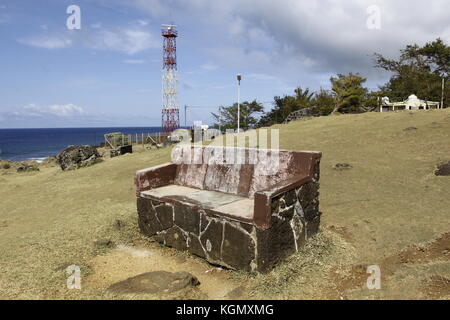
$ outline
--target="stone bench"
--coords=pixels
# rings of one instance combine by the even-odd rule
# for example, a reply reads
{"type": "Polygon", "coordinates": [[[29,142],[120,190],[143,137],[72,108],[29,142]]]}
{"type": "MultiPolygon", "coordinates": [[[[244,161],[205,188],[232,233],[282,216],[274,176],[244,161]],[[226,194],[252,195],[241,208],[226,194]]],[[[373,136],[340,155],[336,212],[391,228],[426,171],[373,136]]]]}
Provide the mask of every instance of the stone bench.
{"type": "Polygon", "coordinates": [[[296,252],[305,242],[307,238],[317,233],[320,221],[319,202],[319,169],[321,156],[321,152],[310,152],[229,148],[221,147],[193,147],[189,145],[179,145],[172,150],[172,163],[138,171],[135,176],[139,227],[142,233],[167,246],[182,250],[187,250],[213,264],[230,268],[264,273],[270,271],[279,261],[296,252]]]}

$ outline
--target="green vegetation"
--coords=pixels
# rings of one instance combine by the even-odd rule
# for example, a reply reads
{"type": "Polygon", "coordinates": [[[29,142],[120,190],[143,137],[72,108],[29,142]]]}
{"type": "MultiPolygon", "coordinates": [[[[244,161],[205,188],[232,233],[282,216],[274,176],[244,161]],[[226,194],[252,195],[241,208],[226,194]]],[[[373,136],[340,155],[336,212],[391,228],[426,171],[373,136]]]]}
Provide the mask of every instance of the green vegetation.
{"type": "MultiPolygon", "coordinates": [[[[240,105],[240,128],[247,130],[254,127],[257,123],[256,115],[263,112],[263,106],[255,100],[251,102],[244,101],[240,105]]],[[[237,123],[238,105],[236,102],[233,106],[225,107],[219,107],[219,113],[212,113],[216,123],[215,122],[214,127],[220,127],[225,130],[228,129],[237,129],[237,123]]]]}
{"type": "Polygon", "coordinates": [[[296,88],[294,96],[290,96],[286,95],[283,97],[278,96],[274,97],[274,107],[269,111],[263,115],[259,122],[259,126],[269,126],[274,124],[283,122],[286,118],[290,114],[295,111],[299,110],[303,108],[307,108],[311,106],[314,96],[314,92],[312,92],[308,89],[304,90],[300,88],[296,88]]]}
{"type": "Polygon", "coordinates": [[[386,58],[380,54],[375,55],[375,66],[394,73],[389,82],[380,88],[380,95],[388,96],[393,100],[405,100],[409,94],[416,94],[418,97],[432,101],[441,101],[442,83],[443,77],[446,82],[446,89],[444,93],[444,100],[448,106],[450,99],[450,88],[449,84],[450,68],[450,46],[446,45],[443,40],[438,39],[421,47],[417,45],[410,45],[403,49],[398,60],[386,58]]]}
{"type": "MultiPolygon", "coordinates": [[[[358,74],[350,73],[346,75],[340,74],[330,79],[331,92],[321,88],[317,93],[308,88],[304,89],[298,86],[293,95],[275,96],[272,109],[264,113],[261,105],[254,101],[253,108],[242,108],[243,119],[240,124],[242,128],[260,127],[283,123],[292,112],[304,109],[309,116],[326,116],[332,113],[361,113],[375,110],[379,105],[381,97],[387,96],[393,101],[402,101],[412,94],[416,94],[419,98],[437,102],[441,102],[442,90],[442,79],[445,79],[444,104],[448,104],[450,100],[450,86],[449,82],[450,68],[450,47],[442,39],[438,39],[421,47],[417,45],[410,45],[403,49],[398,60],[386,58],[380,54],[375,54],[375,67],[383,69],[392,73],[390,80],[376,91],[371,91],[364,87],[366,79],[358,74]],[[259,120],[255,119],[258,114],[262,115],[259,120]]],[[[221,107],[219,115],[213,114],[217,122],[220,117],[225,124],[221,127],[235,129],[237,125],[237,104],[230,107],[221,107]]]]}
{"type": "Polygon", "coordinates": [[[348,113],[361,111],[363,104],[363,99],[367,93],[367,89],[362,86],[366,79],[357,74],[350,73],[349,75],[338,74],[337,77],[333,77],[330,79],[332,86],[332,90],[335,96],[336,105],[333,112],[343,112],[348,113]]]}

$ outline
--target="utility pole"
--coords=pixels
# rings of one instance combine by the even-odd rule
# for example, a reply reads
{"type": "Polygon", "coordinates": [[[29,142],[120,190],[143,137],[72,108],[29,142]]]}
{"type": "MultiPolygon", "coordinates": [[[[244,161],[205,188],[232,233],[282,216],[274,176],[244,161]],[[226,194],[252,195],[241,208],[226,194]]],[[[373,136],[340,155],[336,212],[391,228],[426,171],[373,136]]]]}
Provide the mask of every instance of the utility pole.
{"type": "Polygon", "coordinates": [[[237,131],[239,134],[240,130],[240,82],[242,78],[243,77],[239,74],[237,75],[238,85],[238,98],[237,96],[238,102],[237,119],[237,131]]]}
{"type": "Polygon", "coordinates": [[[441,100],[441,109],[445,108],[444,107],[444,95],[445,83],[445,79],[446,78],[442,77],[442,85],[441,100]]]}

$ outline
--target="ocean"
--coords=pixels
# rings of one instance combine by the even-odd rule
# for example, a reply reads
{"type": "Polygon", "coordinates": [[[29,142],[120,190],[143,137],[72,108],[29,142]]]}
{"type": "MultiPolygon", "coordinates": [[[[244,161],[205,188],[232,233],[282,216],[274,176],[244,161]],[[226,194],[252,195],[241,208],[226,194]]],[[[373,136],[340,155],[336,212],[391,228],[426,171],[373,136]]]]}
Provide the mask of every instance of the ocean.
{"type": "Polygon", "coordinates": [[[47,157],[56,155],[65,148],[70,145],[100,145],[104,140],[104,133],[121,132],[125,134],[142,134],[160,132],[162,127],[109,127],[107,128],[60,128],[38,129],[0,129],[0,160],[6,160],[19,161],[32,160],[41,161],[47,157]]]}

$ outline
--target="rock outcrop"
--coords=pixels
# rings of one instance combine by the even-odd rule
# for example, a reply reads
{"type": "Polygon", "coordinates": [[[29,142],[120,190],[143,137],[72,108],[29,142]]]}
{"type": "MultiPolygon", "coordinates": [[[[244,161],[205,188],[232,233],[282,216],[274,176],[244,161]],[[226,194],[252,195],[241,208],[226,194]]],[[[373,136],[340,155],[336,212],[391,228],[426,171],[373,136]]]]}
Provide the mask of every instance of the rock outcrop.
{"type": "Polygon", "coordinates": [[[450,160],[449,162],[440,164],[435,172],[435,175],[438,176],[450,176],[450,160]]]}
{"type": "Polygon", "coordinates": [[[57,157],[58,162],[62,170],[71,170],[89,166],[101,161],[101,157],[96,148],[92,146],[87,145],[83,146],[70,146],[62,151],[57,157]]]}

